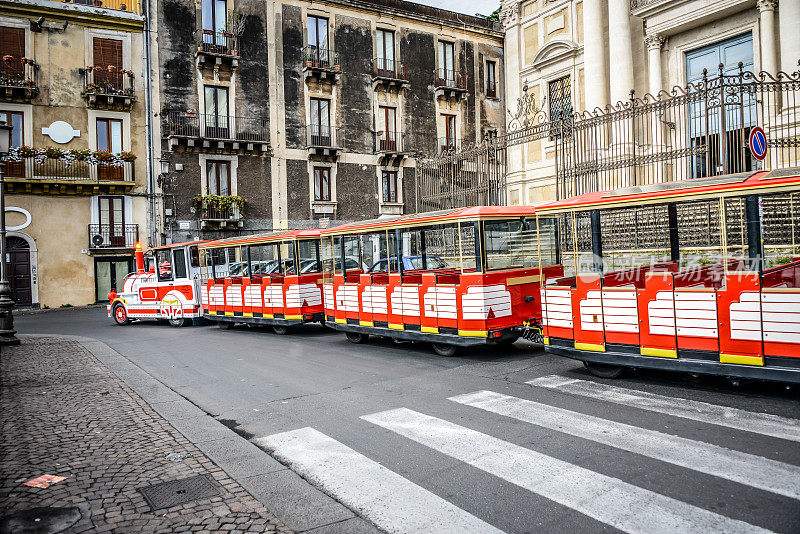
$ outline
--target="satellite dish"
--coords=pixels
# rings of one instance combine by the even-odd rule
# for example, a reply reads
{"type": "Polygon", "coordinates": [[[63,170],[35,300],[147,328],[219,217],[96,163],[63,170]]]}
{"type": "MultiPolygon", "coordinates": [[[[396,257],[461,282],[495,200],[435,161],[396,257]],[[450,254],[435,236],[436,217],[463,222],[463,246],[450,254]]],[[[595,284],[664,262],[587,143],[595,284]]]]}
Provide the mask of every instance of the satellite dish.
{"type": "Polygon", "coordinates": [[[97,234],[92,237],[92,241],[93,245],[98,246],[102,245],[104,241],[104,239],[102,235],[97,234]]]}

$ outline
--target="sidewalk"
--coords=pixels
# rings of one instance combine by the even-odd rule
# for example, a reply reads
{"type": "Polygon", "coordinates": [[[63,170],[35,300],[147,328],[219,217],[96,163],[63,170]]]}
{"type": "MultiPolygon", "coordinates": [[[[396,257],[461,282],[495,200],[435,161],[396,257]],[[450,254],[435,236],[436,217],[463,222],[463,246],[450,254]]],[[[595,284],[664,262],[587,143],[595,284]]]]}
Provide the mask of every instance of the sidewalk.
{"type": "Polygon", "coordinates": [[[259,502],[168,423],[121,380],[76,341],[51,338],[24,338],[21,347],[3,347],[0,357],[0,418],[2,422],[2,447],[0,451],[0,533],[22,530],[23,526],[39,527],[41,532],[110,532],[227,532],[238,534],[249,532],[289,533],[259,502]],[[184,479],[208,474],[208,480],[194,479],[179,487],[151,489],[149,503],[139,489],[161,483],[184,479]],[[27,487],[23,483],[44,474],[68,477],[47,488],[27,487]],[[155,509],[159,496],[186,503],[155,509]]]}

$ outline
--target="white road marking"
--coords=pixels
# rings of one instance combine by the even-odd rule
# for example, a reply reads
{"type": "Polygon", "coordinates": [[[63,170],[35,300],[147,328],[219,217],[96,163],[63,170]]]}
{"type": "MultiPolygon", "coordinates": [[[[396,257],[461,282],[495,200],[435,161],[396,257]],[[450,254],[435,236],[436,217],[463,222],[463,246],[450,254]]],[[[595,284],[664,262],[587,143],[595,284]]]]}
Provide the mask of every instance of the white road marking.
{"type": "Polygon", "coordinates": [[[495,534],[503,532],[328,436],[312,428],[308,427],[293,431],[257,438],[256,443],[270,450],[276,458],[286,463],[296,472],[387,532],[394,533],[454,533],[475,532],[495,534]]]}
{"type": "Polygon", "coordinates": [[[784,439],[800,442],[800,420],[759,413],[692,400],[639,391],[577,379],[566,378],[556,375],[551,375],[528,381],[528,384],[615,403],[664,414],[784,439]]]}
{"type": "Polygon", "coordinates": [[[481,391],[449,398],[455,402],[471,406],[529,423],[639,454],[662,461],[796,499],[800,499],[800,467],[719,446],[629,425],[490,391],[481,391]]]}
{"type": "Polygon", "coordinates": [[[363,416],[362,418],[507,481],[621,530],[634,533],[665,534],[705,532],[767,532],[762,529],[741,521],[729,518],[563,461],[452,423],[404,408],[363,416]]]}

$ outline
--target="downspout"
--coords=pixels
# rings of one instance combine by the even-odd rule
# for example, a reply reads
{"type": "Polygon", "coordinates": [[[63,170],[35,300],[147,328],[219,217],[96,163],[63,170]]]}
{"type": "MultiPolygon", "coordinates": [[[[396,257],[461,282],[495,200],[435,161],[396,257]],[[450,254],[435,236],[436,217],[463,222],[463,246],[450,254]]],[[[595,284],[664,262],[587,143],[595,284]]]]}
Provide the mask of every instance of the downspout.
{"type": "Polygon", "coordinates": [[[148,243],[150,247],[159,245],[157,238],[157,225],[155,179],[153,163],[153,146],[152,123],[153,118],[152,105],[151,47],[150,10],[150,0],[145,0],[144,4],[145,12],[145,90],[146,124],[146,139],[147,155],[146,159],[147,171],[148,224],[149,228],[148,243]]]}

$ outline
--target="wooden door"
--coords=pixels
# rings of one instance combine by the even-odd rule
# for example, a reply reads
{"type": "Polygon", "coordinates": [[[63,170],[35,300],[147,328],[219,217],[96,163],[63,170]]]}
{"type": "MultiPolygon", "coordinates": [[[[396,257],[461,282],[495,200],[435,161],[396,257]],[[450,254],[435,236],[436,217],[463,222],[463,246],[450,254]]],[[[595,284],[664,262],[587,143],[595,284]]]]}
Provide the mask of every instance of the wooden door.
{"type": "Polygon", "coordinates": [[[93,39],[93,63],[96,68],[94,74],[94,83],[104,86],[104,90],[110,92],[118,92],[122,90],[122,77],[121,70],[123,69],[122,46],[122,41],[114,39],[96,38],[93,39]]]}
{"type": "Polygon", "coordinates": [[[17,305],[29,305],[32,303],[31,270],[30,250],[27,241],[17,236],[9,236],[7,239],[7,260],[9,260],[6,266],[11,289],[12,298],[17,305]]]}

